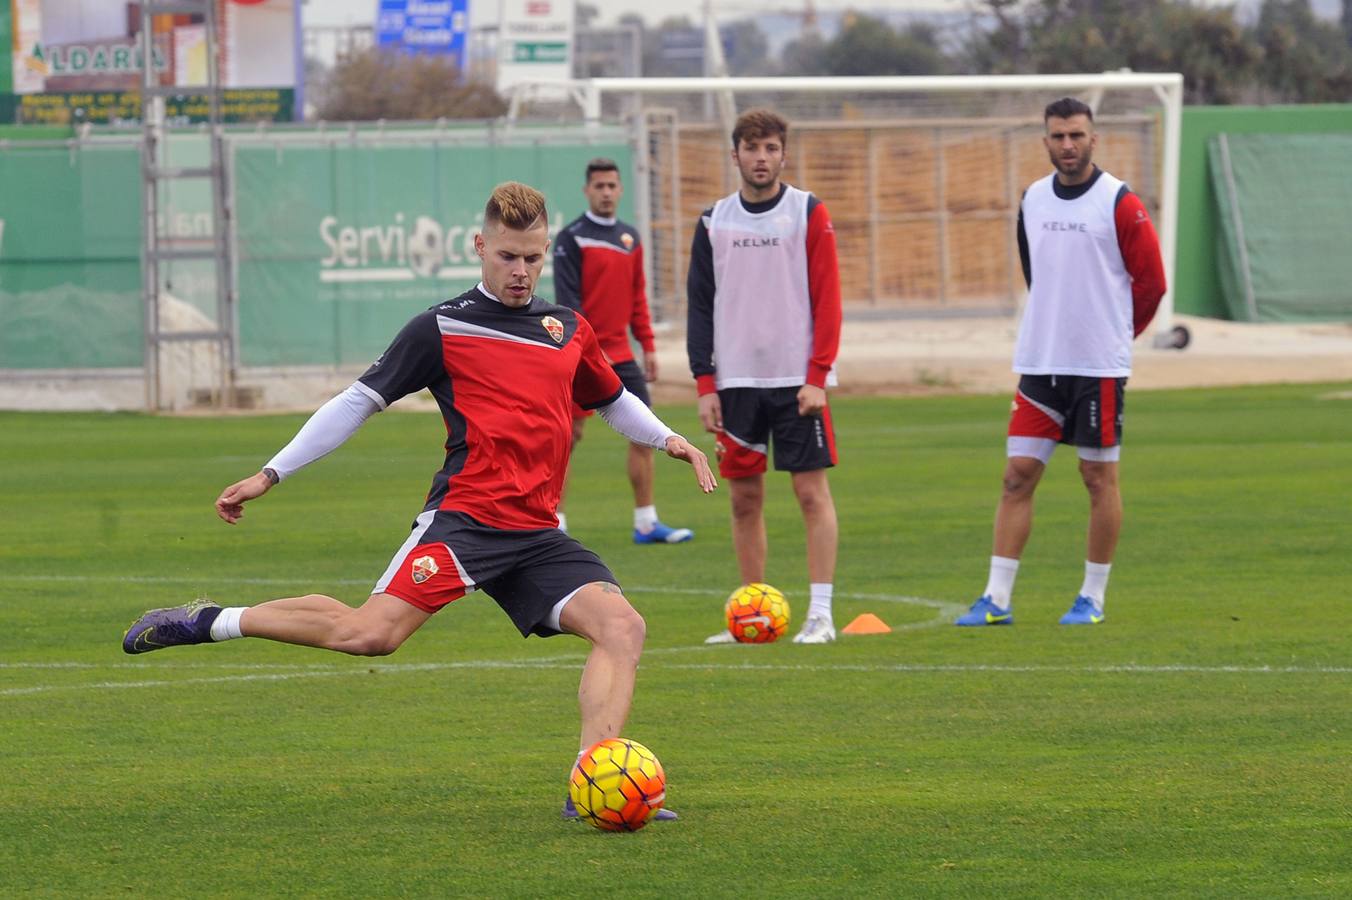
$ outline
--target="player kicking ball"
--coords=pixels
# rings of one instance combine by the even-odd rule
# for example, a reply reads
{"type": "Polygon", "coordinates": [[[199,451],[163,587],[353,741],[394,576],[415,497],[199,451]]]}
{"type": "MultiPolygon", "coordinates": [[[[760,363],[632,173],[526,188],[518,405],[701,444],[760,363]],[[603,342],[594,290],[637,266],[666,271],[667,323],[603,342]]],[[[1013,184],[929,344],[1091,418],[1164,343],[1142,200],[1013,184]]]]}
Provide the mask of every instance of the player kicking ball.
{"type": "MultiPolygon", "coordinates": [[[[245,505],[342,444],[372,415],[404,396],[427,388],[440,406],[448,435],[445,460],[412,531],[360,607],[317,593],[247,607],[223,607],[207,601],[144,613],[124,635],[126,653],[251,637],[366,656],[389,655],[441,608],[480,587],[494,599],[524,636],[574,634],[592,644],[580,682],[581,749],[619,734],[628,716],[646,623],[626,600],[614,575],[596,555],[557,527],[556,511],[570,450],[573,403],[594,410],[622,435],[691,464],[700,491],[712,492],[717,484],[704,454],[661,422],[644,404],[624,390],[584,317],[533,296],[549,245],[545,197],[526,185],[508,182],[492,191],[475,245],[482,262],[482,280],[474,289],[411,318],[381,357],[348,389],[324,405],[259,473],[227,487],[215,503],[219,517],[233,525],[242,518],[245,505]]],[[[663,809],[656,818],[675,819],[676,813],[663,809]]],[[[562,815],[577,818],[570,800],[562,815]]]]}

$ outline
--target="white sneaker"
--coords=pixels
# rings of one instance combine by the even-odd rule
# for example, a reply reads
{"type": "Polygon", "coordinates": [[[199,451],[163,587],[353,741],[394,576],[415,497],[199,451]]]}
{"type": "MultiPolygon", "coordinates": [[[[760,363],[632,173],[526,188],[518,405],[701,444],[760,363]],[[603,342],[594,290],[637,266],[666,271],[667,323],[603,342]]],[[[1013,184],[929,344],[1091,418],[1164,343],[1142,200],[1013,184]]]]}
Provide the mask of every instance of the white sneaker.
{"type": "Polygon", "coordinates": [[[831,620],[824,617],[817,616],[808,618],[799,632],[791,641],[797,644],[820,644],[832,642],[836,639],[836,632],[831,620]]]}
{"type": "Polygon", "coordinates": [[[710,636],[704,640],[704,644],[715,644],[736,643],[736,639],[729,630],[725,629],[710,636]]]}

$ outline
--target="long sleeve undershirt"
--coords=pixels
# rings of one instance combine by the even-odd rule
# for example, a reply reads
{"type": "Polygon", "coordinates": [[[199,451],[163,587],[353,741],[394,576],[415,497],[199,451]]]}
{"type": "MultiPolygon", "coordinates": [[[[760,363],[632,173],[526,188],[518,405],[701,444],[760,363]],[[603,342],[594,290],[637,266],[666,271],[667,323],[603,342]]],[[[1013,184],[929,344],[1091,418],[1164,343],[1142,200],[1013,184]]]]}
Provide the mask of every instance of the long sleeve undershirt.
{"type": "MultiPolygon", "coordinates": [[[[358,381],[321,406],[302,427],[291,441],[264,466],[273,469],[281,481],[333,451],[351,437],[370,416],[382,410],[382,405],[369,389],[358,381]]],[[[614,401],[596,409],[608,425],[632,442],[661,449],[675,432],[663,423],[642,401],[627,391],[622,391],[614,401]]]]}

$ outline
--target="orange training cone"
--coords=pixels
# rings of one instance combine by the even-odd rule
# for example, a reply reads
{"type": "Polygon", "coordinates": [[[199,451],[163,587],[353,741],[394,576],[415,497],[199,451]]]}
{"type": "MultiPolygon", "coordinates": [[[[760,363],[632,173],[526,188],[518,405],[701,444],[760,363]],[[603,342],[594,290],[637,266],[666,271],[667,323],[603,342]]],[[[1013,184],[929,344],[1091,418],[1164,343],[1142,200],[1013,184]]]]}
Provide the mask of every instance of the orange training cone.
{"type": "Polygon", "coordinates": [[[890,627],[875,615],[871,613],[866,613],[859,616],[842,629],[843,634],[859,635],[866,634],[882,634],[891,632],[890,627]]]}

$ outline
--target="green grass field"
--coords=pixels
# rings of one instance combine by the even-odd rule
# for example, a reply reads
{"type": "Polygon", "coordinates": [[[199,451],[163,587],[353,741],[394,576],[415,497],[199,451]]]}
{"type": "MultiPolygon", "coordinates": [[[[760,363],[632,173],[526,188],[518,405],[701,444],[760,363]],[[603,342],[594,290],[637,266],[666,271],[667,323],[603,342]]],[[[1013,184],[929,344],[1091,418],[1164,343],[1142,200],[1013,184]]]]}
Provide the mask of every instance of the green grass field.
{"type": "MultiPolygon", "coordinates": [[[[125,657],[119,637],[140,611],[204,595],[234,605],[318,590],[358,602],[404,538],[440,456],[436,414],[383,414],[340,450],[256,503],[235,529],[216,520],[211,504],[221,487],[252,472],[293,434],[302,417],[154,418],[130,415],[0,414],[0,896],[1082,896],[1347,896],[1352,893],[1352,545],[1352,397],[1346,385],[1129,393],[1123,480],[1127,516],[1102,627],[1066,629],[1055,624],[1081,583],[1086,503],[1070,451],[1058,454],[1040,489],[1036,527],[1017,583],[1014,628],[957,630],[946,623],[983,588],[1009,397],[843,398],[834,403],[843,464],[831,475],[842,526],[836,624],[872,611],[896,631],[822,646],[703,647],[736,580],[725,491],[700,497],[686,466],[659,458],[659,506],[667,522],[697,529],[695,542],[666,548],[631,545],[622,441],[594,421],[574,465],[571,530],[610,563],[648,623],[649,637],[628,732],[661,756],[680,821],[629,835],[608,835],[557,818],[577,733],[576,684],[585,645],[574,637],[523,641],[490,599],[474,593],[436,617],[393,656],[372,661],[250,640],[125,657]]],[[[801,527],[785,475],[769,481],[770,580],[806,611],[801,527]]],[[[674,426],[696,433],[692,408],[659,409],[674,426]]]]}

